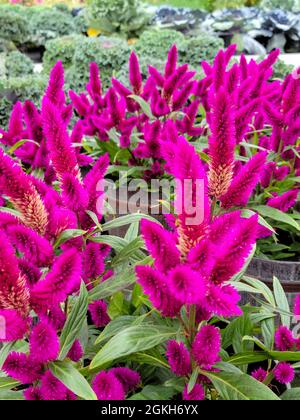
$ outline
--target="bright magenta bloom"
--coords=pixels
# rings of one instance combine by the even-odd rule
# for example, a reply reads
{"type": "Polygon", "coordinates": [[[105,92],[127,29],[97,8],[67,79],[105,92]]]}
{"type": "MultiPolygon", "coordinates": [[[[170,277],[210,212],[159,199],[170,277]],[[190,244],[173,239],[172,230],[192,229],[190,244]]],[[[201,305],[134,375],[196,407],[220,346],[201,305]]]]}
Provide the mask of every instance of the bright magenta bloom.
{"type": "Polygon", "coordinates": [[[251,376],[255,379],[260,382],[264,382],[267,377],[268,373],[268,372],[261,368],[258,368],[258,369],[252,372],[251,376]]]}
{"type": "Polygon", "coordinates": [[[288,191],[283,194],[280,196],[275,197],[268,200],[267,205],[282,211],[282,212],[286,212],[296,204],[298,195],[299,195],[299,189],[295,189],[295,190],[288,191]]]}
{"type": "Polygon", "coordinates": [[[175,340],[170,340],[168,343],[166,355],[172,371],[178,376],[184,376],[188,375],[191,371],[191,365],[190,354],[188,350],[182,342],[179,343],[175,340]]]}
{"type": "Polygon", "coordinates": [[[199,400],[204,400],[205,398],[205,392],[201,384],[195,384],[195,385],[191,392],[189,393],[188,394],[187,384],[183,392],[183,400],[190,400],[194,401],[199,400]]]}
{"type": "Polygon", "coordinates": [[[98,400],[125,400],[125,393],[122,385],[120,381],[116,377],[113,373],[103,371],[96,375],[93,381],[92,386],[97,396],[98,400]]]}
{"type": "Polygon", "coordinates": [[[288,363],[284,362],[281,362],[277,364],[277,366],[273,369],[273,373],[277,381],[282,384],[287,384],[292,382],[295,376],[295,372],[292,366],[288,363]]]}
{"type": "Polygon", "coordinates": [[[292,333],[287,327],[283,326],[282,326],[277,329],[277,330],[275,334],[275,343],[278,350],[283,351],[287,351],[292,350],[295,344],[295,340],[292,333]]]}
{"type": "Polygon", "coordinates": [[[141,382],[141,378],[139,374],[131,369],[124,367],[118,367],[116,368],[111,368],[109,372],[113,373],[113,374],[119,381],[122,385],[124,389],[125,395],[129,392],[134,390],[139,384],[141,382]]]}
{"type": "Polygon", "coordinates": [[[187,265],[182,265],[176,267],[170,271],[167,278],[169,287],[172,294],[177,300],[187,304],[198,304],[204,299],[206,291],[205,283],[203,279],[200,274],[193,270],[187,265]]]}
{"type": "Polygon", "coordinates": [[[205,369],[210,369],[214,364],[220,360],[219,353],[221,349],[221,338],[219,330],[215,327],[211,325],[207,325],[202,327],[197,334],[193,343],[192,348],[192,353],[197,365],[205,369]]]}
{"type": "Polygon", "coordinates": [[[101,328],[107,325],[110,321],[109,315],[107,313],[107,306],[105,302],[101,300],[97,300],[89,304],[89,309],[93,323],[99,328],[101,328]]]}
{"type": "Polygon", "coordinates": [[[40,364],[36,362],[30,357],[23,353],[11,352],[8,356],[3,366],[3,370],[5,373],[23,384],[30,384],[34,382],[39,379],[42,373],[41,366],[40,364]]]}
{"type": "Polygon", "coordinates": [[[72,346],[67,355],[67,357],[71,359],[74,362],[78,362],[82,357],[84,353],[84,351],[81,344],[79,340],[77,340],[79,339],[75,340],[72,346]]]}
{"type": "Polygon", "coordinates": [[[67,400],[70,391],[66,388],[64,384],[60,381],[48,370],[44,374],[41,381],[41,389],[42,399],[45,400],[67,400]]]}
{"type": "Polygon", "coordinates": [[[56,360],[59,352],[59,339],[54,328],[51,325],[51,324],[45,321],[40,321],[32,330],[30,337],[29,343],[30,347],[30,353],[31,357],[38,362],[45,363],[56,360]]]}
{"type": "Polygon", "coordinates": [[[29,324],[28,319],[24,319],[16,310],[11,309],[1,310],[0,308],[0,325],[1,323],[0,332],[0,342],[10,342],[22,339],[28,330],[29,328],[29,324]]]}

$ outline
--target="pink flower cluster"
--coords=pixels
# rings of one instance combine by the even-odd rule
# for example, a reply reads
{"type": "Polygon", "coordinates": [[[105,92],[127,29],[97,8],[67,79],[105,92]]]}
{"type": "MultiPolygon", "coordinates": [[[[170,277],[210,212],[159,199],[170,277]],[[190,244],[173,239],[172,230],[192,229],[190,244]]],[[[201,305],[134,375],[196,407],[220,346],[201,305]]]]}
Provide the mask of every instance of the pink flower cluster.
{"type": "MultiPolygon", "coordinates": [[[[8,132],[4,136],[4,140],[8,145],[12,145],[21,138],[26,138],[29,131],[36,142],[23,144],[16,152],[20,158],[34,168],[43,168],[45,172],[45,180],[25,172],[20,164],[2,151],[0,155],[0,191],[17,212],[12,213],[5,209],[0,212],[1,239],[0,252],[0,316],[5,319],[5,337],[1,337],[1,341],[10,342],[24,338],[29,340],[29,354],[12,352],[8,356],[2,368],[7,374],[23,384],[29,385],[34,384],[23,393],[27,399],[73,399],[77,397],[61,383],[48,369],[48,363],[58,358],[60,348],[59,335],[67,318],[62,308],[69,295],[78,292],[82,279],[90,289],[96,280],[106,280],[112,273],[105,273],[105,259],[111,250],[108,246],[93,242],[94,223],[87,214],[87,210],[94,212],[101,219],[101,198],[102,190],[98,191],[97,185],[103,178],[109,162],[106,155],[97,161],[86,176],[82,179],[79,160],[80,156],[72,146],[72,142],[68,133],[67,124],[72,115],[72,108],[66,105],[63,90],[63,68],[59,62],[52,71],[48,88],[44,97],[41,114],[31,103],[25,103],[24,108],[18,103],[14,109],[8,132]],[[89,233],[91,240],[84,240],[81,235],[59,243],[62,232],[79,229],[89,233]],[[25,133],[23,126],[23,112],[27,126],[25,133]],[[45,160],[38,160],[40,152],[45,160]],[[37,316],[33,318],[32,309],[37,316]]],[[[97,327],[103,327],[110,321],[105,302],[95,301],[90,306],[91,318],[97,327]]],[[[76,363],[83,357],[83,349],[79,341],[75,340],[67,356],[76,363]]]]}

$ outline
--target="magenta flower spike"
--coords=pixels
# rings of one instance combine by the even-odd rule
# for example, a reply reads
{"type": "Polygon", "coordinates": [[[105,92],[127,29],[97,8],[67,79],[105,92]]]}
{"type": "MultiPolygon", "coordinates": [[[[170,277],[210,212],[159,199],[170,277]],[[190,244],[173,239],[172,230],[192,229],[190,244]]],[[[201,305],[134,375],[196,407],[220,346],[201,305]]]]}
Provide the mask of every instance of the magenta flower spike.
{"type": "Polygon", "coordinates": [[[166,355],[172,371],[175,375],[180,376],[185,376],[191,373],[191,363],[190,354],[188,350],[185,345],[181,342],[179,343],[175,340],[171,340],[168,342],[166,355]]]}
{"type": "Polygon", "coordinates": [[[132,86],[133,92],[136,95],[140,95],[142,92],[142,76],[137,55],[133,52],[132,52],[130,56],[129,63],[129,78],[131,86],[132,86]]]}

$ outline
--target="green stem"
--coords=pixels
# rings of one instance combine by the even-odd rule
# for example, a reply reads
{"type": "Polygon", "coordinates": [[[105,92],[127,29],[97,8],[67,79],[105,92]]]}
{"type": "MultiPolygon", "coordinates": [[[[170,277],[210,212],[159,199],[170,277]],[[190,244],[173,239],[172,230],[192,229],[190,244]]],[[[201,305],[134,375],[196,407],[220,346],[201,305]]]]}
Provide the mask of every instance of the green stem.
{"type": "Polygon", "coordinates": [[[194,340],[194,339],[196,332],[196,325],[195,327],[196,321],[196,305],[190,305],[189,310],[189,323],[188,327],[189,329],[189,338],[191,345],[194,340]]]}

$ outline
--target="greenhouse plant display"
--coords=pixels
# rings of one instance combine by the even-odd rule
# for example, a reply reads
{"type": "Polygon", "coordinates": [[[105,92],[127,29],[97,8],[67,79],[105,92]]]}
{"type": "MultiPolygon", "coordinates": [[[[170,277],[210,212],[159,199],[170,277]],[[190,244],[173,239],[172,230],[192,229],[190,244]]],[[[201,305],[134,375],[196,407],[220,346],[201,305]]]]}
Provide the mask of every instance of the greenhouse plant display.
{"type": "Polygon", "coordinates": [[[242,400],[299,400],[300,331],[300,69],[282,62],[281,51],[294,51],[300,41],[298,1],[289,1],[279,10],[277,1],[204,0],[202,10],[150,5],[137,0],[90,0],[87,4],[51,5],[0,4],[0,400],[53,401],[95,400],[100,414],[112,414],[111,407],[153,407],[173,406],[179,415],[192,406],[199,410],[203,401],[242,400]],[[246,57],[246,52],[259,52],[258,57],[246,57]],[[32,50],[40,54],[33,61],[32,50]]]}

